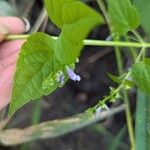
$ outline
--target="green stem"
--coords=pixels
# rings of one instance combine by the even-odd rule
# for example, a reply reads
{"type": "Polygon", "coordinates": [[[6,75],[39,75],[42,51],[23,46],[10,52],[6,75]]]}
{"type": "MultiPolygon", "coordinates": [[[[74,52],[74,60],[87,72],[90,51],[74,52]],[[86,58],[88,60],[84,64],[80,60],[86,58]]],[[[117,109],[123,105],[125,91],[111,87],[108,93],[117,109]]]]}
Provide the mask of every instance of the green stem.
{"type": "Polygon", "coordinates": [[[39,123],[41,115],[41,99],[37,99],[35,102],[35,103],[32,114],[32,119],[31,117],[32,120],[31,121],[32,125],[35,124],[39,123]]]}
{"type": "MultiPolygon", "coordinates": [[[[128,130],[131,147],[131,150],[135,150],[134,134],[132,122],[130,107],[129,102],[128,96],[127,92],[123,89],[123,91],[122,88],[122,87],[124,84],[123,82],[118,89],[119,90],[121,90],[122,90],[124,102],[126,105],[125,109],[127,121],[128,130]]],[[[115,55],[116,57],[118,70],[120,75],[124,72],[123,68],[123,64],[122,59],[121,50],[119,49],[119,45],[118,43],[121,43],[117,40],[119,40],[119,38],[116,38],[115,41],[117,44],[115,45],[115,55]]],[[[112,32],[111,23],[110,25],[109,17],[107,13],[105,4],[104,4],[103,0],[97,0],[98,3],[105,17],[107,23],[111,32],[112,32]]],[[[135,47],[133,46],[128,46],[130,45],[129,42],[127,42],[129,45],[126,47],[135,47]]],[[[131,74],[129,72],[126,77],[127,77],[131,74]]]]}
{"type": "MultiPolygon", "coordinates": [[[[144,42],[140,34],[135,30],[133,30],[132,33],[137,37],[141,44],[142,42],[144,45],[144,42]]],[[[142,47],[145,47],[143,50],[143,59],[144,59],[146,55],[146,47],[145,46],[142,47]]]]}
{"type": "MultiPolygon", "coordinates": [[[[126,90],[125,89],[121,89],[123,96],[122,94],[124,102],[126,106],[125,109],[126,116],[127,122],[127,124],[129,136],[131,146],[131,150],[135,150],[135,146],[134,133],[132,122],[132,120],[130,106],[128,95],[126,90]]],[[[120,47],[115,47],[115,53],[117,64],[119,75],[123,74],[124,73],[123,64],[122,59],[123,61],[121,51],[119,48],[120,47]]],[[[114,39],[118,41],[120,39],[118,38],[114,39]]]]}
{"type": "Polygon", "coordinates": [[[135,63],[139,63],[137,62],[141,61],[143,54],[145,51],[145,47],[142,47],[142,48],[136,60],[135,59],[135,63]]]}
{"type": "MultiPolygon", "coordinates": [[[[138,56],[138,52],[132,47],[129,47],[130,52],[134,61],[135,61],[138,56]]],[[[129,38],[126,36],[125,35],[125,39],[128,43],[129,42],[129,38]]]]}
{"type": "MultiPolygon", "coordinates": [[[[83,41],[84,45],[91,46],[105,46],[110,47],[114,46],[123,47],[131,47],[140,48],[144,47],[146,48],[150,48],[150,43],[145,43],[129,42],[125,42],[115,41],[111,41],[95,40],[88,39],[83,41]]],[[[31,35],[26,34],[24,35],[8,35],[6,38],[6,40],[12,40],[25,39],[29,37],[31,35]]],[[[57,39],[59,37],[53,36],[52,37],[53,39],[57,39]]]]}
{"type": "Polygon", "coordinates": [[[135,142],[134,131],[132,121],[131,111],[130,106],[128,95],[126,90],[122,90],[123,94],[123,97],[126,108],[125,110],[127,122],[128,129],[130,142],[131,146],[131,150],[135,150],[135,142]]]}
{"type": "Polygon", "coordinates": [[[107,13],[107,9],[106,8],[103,0],[97,0],[97,2],[105,18],[106,22],[110,29],[110,27],[111,27],[108,14],[107,13]]]}
{"type": "MultiPolygon", "coordinates": [[[[117,62],[117,66],[119,74],[120,75],[124,72],[123,69],[123,64],[122,60],[123,60],[122,56],[121,51],[119,48],[119,47],[116,46],[115,49],[115,56],[117,61],[115,62],[117,62]]],[[[115,41],[119,41],[119,38],[116,38],[115,41]]]]}
{"type": "Polygon", "coordinates": [[[144,43],[143,39],[141,37],[137,31],[136,30],[132,30],[132,33],[137,37],[140,42],[140,43],[144,43]]]}
{"type": "MultiPolygon", "coordinates": [[[[126,75],[124,79],[120,85],[113,91],[115,92],[113,92],[108,96],[103,99],[104,104],[105,103],[111,99],[115,94],[116,96],[116,93],[120,92],[124,87],[126,80],[128,80],[129,76],[130,78],[131,72],[130,70],[126,75]]],[[[142,48],[136,60],[135,59],[135,63],[138,63],[140,60],[141,62],[141,60],[143,53],[144,48],[142,48]]]]}

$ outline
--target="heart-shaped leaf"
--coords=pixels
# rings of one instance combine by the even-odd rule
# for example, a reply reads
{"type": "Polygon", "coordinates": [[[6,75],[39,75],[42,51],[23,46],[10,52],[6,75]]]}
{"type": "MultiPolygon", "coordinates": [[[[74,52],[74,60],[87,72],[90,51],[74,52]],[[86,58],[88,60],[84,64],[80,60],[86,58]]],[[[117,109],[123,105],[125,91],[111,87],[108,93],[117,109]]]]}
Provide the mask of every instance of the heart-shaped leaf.
{"type": "Polygon", "coordinates": [[[47,9],[48,14],[50,18],[53,22],[54,24],[60,28],[67,24],[69,25],[77,22],[78,20],[82,19],[92,18],[99,19],[99,22],[103,22],[102,16],[94,10],[89,7],[81,2],[76,0],[45,0],[45,5],[47,9]]]}
{"type": "Polygon", "coordinates": [[[137,28],[140,24],[140,19],[137,9],[131,4],[130,0],[110,0],[108,1],[109,7],[108,5],[109,11],[109,16],[111,23],[112,28],[114,33],[121,35],[125,35],[128,32],[132,30],[137,28]]]}
{"type": "MultiPolygon", "coordinates": [[[[35,99],[36,99],[53,91],[57,87],[55,84],[52,86],[48,86],[51,87],[47,90],[44,90],[42,86],[43,80],[47,78],[49,75],[51,73],[56,69],[54,63],[53,59],[54,49],[54,40],[49,36],[43,33],[37,33],[29,37],[27,42],[23,45],[17,64],[17,68],[14,79],[13,89],[12,98],[10,106],[10,113],[12,113],[29,101],[35,99]]],[[[58,66],[61,67],[61,65],[58,66]]]]}
{"type": "MultiPolygon", "coordinates": [[[[17,68],[14,79],[13,90],[12,98],[10,106],[10,114],[14,113],[16,110],[31,100],[34,100],[41,97],[41,96],[50,94],[52,92],[58,87],[62,86],[68,79],[68,77],[75,81],[79,81],[80,77],[73,72],[74,67],[76,60],[79,56],[81,50],[83,46],[83,41],[91,30],[93,28],[98,24],[102,23],[102,18],[95,12],[80,2],[75,1],[66,4],[63,8],[59,8],[64,11],[62,18],[68,23],[63,24],[62,31],[60,35],[57,40],[53,40],[51,37],[46,34],[42,33],[37,33],[28,37],[27,42],[23,45],[17,64],[17,68]],[[86,13],[88,14],[86,17],[86,13]]],[[[53,3],[56,4],[56,2],[53,3]]]]}

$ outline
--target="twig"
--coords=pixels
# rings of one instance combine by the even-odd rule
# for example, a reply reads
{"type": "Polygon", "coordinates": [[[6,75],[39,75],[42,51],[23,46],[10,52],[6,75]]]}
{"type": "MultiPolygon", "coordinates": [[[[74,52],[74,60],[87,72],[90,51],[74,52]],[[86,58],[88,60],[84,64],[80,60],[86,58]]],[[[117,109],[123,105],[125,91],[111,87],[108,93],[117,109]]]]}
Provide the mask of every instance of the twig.
{"type": "Polygon", "coordinates": [[[43,8],[40,13],[37,20],[36,21],[34,25],[30,31],[30,33],[34,33],[38,31],[40,27],[47,15],[47,13],[45,9],[46,8],[43,8]]]}

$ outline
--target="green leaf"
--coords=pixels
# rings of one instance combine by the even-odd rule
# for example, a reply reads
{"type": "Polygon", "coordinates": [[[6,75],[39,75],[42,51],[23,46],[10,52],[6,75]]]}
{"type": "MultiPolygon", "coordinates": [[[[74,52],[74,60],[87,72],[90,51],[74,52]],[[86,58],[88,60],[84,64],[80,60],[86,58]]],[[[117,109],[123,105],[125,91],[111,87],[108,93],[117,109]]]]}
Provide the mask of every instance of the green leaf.
{"type": "Polygon", "coordinates": [[[149,18],[150,10],[150,1],[148,0],[134,0],[134,3],[138,10],[141,17],[141,23],[143,28],[146,33],[148,33],[149,37],[150,35],[150,20],[147,18],[149,18]]]}
{"type": "Polygon", "coordinates": [[[62,14],[62,9],[65,4],[71,2],[75,0],[44,0],[45,6],[47,10],[48,14],[50,18],[53,22],[53,23],[59,27],[60,29],[63,25],[62,14]]]}
{"type": "Polygon", "coordinates": [[[137,102],[136,109],[136,118],[135,135],[135,140],[136,150],[149,150],[150,148],[150,143],[149,145],[150,141],[150,96],[149,96],[143,92],[139,91],[138,90],[137,96],[137,100],[136,104],[137,102]]]}
{"type": "Polygon", "coordinates": [[[64,64],[70,64],[75,62],[75,59],[79,57],[81,49],[83,48],[83,41],[87,36],[89,32],[93,28],[98,24],[100,23],[99,20],[97,20],[93,18],[88,18],[86,19],[80,20],[73,24],[69,25],[64,25],[62,32],[56,43],[55,48],[55,55],[59,61],[60,61],[64,64]]]}
{"type": "Polygon", "coordinates": [[[111,25],[113,32],[119,35],[124,35],[128,32],[132,30],[137,28],[140,24],[140,19],[137,9],[131,4],[130,0],[109,0],[108,6],[109,10],[109,16],[111,24],[111,25]]]}
{"type": "Polygon", "coordinates": [[[93,10],[89,7],[82,3],[82,2],[74,0],[45,0],[45,5],[47,9],[48,13],[48,14],[50,18],[53,22],[54,24],[60,28],[67,24],[68,25],[73,24],[80,20],[81,18],[81,20],[89,18],[96,18],[100,21],[98,22],[103,22],[103,20],[100,14],[93,10]]]}
{"type": "Polygon", "coordinates": [[[64,64],[69,64],[74,63],[76,58],[78,58],[80,54],[80,52],[83,46],[83,41],[91,30],[93,28],[97,25],[102,23],[103,21],[100,15],[98,14],[87,6],[82,3],[78,1],[74,1],[76,2],[69,3],[64,6],[62,11],[63,13],[63,17],[64,23],[61,34],[58,39],[56,43],[55,51],[55,55],[59,61],[60,61],[64,64]]]}
{"type": "MultiPolygon", "coordinates": [[[[63,24],[62,32],[57,40],[53,40],[51,37],[46,34],[42,33],[38,33],[33,35],[28,38],[26,43],[23,45],[17,64],[17,69],[15,74],[12,98],[10,108],[10,114],[14,113],[16,110],[31,100],[34,100],[44,95],[48,95],[61,85],[56,81],[58,73],[62,72],[65,76],[65,81],[69,80],[68,79],[66,71],[66,66],[73,68],[75,67],[75,63],[80,54],[80,52],[83,46],[83,41],[91,30],[93,28],[99,24],[103,22],[100,16],[88,7],[80,2],[75,1],[66,4],[61,8],[63,12],[63,17],[66,23],[67,24],[63,24]]],[[[54,4],[58,3],[55,0],[54,4]]]]}
{"type": "MultiPolygon", "coordinates": [[[[124,146],[125,148],[125,144],[122,144],[121,142],[125,136],[125,135],[127,131],[126,126],[123,126],[120,130],[112,140],[111,144],[109,144],[109,146],[108,150],[118,150],[120,146],[121,149],[123,149],[124,146]]],[[[126,148],[127,150],[127,147],[126,148]]]]}
{"type": "Polygon", "coordinates": [[[46,95],[50,93],[55,90],[58,86],[58,84],[54,82],[55,80],[51,78],[53,80],[53,85],[49,84],[48,88],[44,88],[43,85],[43,81],[47,81],[48,83],[52,81],[51,80],[49,81],[48,78],[50,74],[55,73],[57,73],[55,72],[62,69],[62,68],[61,64],[57,65],[54,64],[54,42],[55,42],[51,37],[46,34],[42,33],[36,33],[28,38],[26,43],[23,45],[17,64],[17,68],[14,79],[13,90],[12,98],[10,106],[10,113],[13,113],[19,108],[31,100],[37,99],[38,98],[44,95],[46,95]]]}
{"type": "Polygon", "coordinates": [[[144,61],[134,64],[131,71],[131,74],[133,78],[133,80],[137,87],[148,94],[150,94],[150,60],[149,58],[145,58],[147,59],[144,59],[144,61]]]}
{"type": "Polygon", "coordinates": [[[146,108],[147,106],[147,115],[146,113],[147,117],[147,122],[146,127],[147,131],[146,129],[147,137],[146,150],[149,150],[150,148],[150,143],[149,145],[150,141],[150,97],[148,96],[147,104],[146,108]]]}
{"type": "Polygon", "coordinates": [[[126,77],[126,73],[125,73],[120,76],[119,77],[114,75],[110,73],[107,74],[110,79],[114,82],[117,83],[121,83],[124,79],[126,77]]]}
{"type": "Polygon", "coordinates": [[[136,150],[147,150],[150,148],[146,148],[146,144],[148,144],[149,146],[148,140],[147,129],[147,125],[149,125],[148,119],[149,115],[148,114],[149,106],[148,104],[150,99],[149,98],[146,94],[138,90],[137,94],[136,111],[136,115],[135,132],[135,140],[136,150]]]}

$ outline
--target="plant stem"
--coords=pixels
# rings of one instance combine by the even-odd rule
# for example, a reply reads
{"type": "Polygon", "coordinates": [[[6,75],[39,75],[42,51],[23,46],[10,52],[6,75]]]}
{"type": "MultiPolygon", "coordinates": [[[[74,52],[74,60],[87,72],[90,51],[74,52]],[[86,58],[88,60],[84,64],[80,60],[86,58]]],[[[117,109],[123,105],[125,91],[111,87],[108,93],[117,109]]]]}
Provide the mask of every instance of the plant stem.
{"type": "Polygon", "coordinates": [[[133,30],[132,29],[132,33],[137,37],[140,42],[140,43],[144,43],[143,39],[141,37],[137,31],[133,30]]]}
{"type": "Polygon", "coordinates": [[[113,41],[109,41],[95,40],[84,40],[84,45],[93,46],[108,46],[113,47],[111,46],[126,47],[132,47],[139,48],[143,47],[150,48],[150,43],[143,43],[131,42],[127,42],[113,41]]]}
{"type": "MultiPolygon", "coordinates": [[[[146,43],[130,42],[125,42],[115,41],[111,41],[95,40],[88,39],[83,41],[84,45],[89,46],[104,46],[111,47],[115,46],[122,47],[131,47],[140,48],[144,47],[146,48],[150,48],[150,43],[146,43]]],[[[21,35],[8,35],[6,38],[6,40],[12,40],[25,39],[29,37],[31,35],[25,34],[21,35]]],[[[54,36],[50,36],[54,39],[56,39],[59,37],[54,36]]]]}
{"type": "Polygon", "coordinates": [[[122,90],[123,94],[123,97],[126,108],[125,110],[127,122],[128,129],[130,142],[131,146],[131,150],[135,150],[135,142],[134,131],[132,121],[131,111],[130,106],[128,95],[126,90],[122,90]]]}
{"type": "MultiPolygon", "coordinates": [[[[124,102],[126,106],[125,109],[127,121],[128,130],[131,147],[131,150],[135,150],[134,134],[132,122],[130,107],[128,96],[127,92],[123,89],[123,91],[122,88],[123,84],[124,86],[124,81],[119,87],[118,89],[119,91],[120,89],[121,91],[122,89],[124,102]]],[[[119,46],[117,43],[115,46],[115,54],[117,63],[118,71],[120,75],[124,72],[123,68],[123,64],[122,60],[121,49],[120,51],[119,46]]],[[[104,0],[97,0],[98,3],[103,13],[107,23],[111,32],[112,33],[113,33],[109,19],[109,16],[108,16],[106,7],[103,1],[104,0]]],[[[119,40],[119,38],[115,37],[115,42],[120,43],[119,40]]],[[[130,72],[129,72],[126,77],[128,77],[130,74],[130,72]]],[[[130,47],[129,45],[131,44],[129,44],[128,47],[130,47]]],[[[135,46],[130,46],[133,47],[135,46]]],[[[130,42],[126,42],[128,43],[130,42]]]]}
{"type": "MultiPolygon", "coordinates": [[[[133,30],[132,33],[139,39],[140,43],[143,43],[144,45],[144,42],[140,34],[135,30],[133,30]]],[[[142,47],[145,47],[143,50],[143,59],[144,59],[146,55],[146,47],[145,46],[142,47]]]]}
{"type": "Polygon", "coordinates": [[[43,7],[38,17],[30,31],[30,33],[36,33],[38,31],[42,24],[47,15],[47,13],[45,9],[45,7],[43,7]]]}
{"type": "MultiPolygon", "coordinates": [[[[138,56],[138,52],[132,47],[129,47],[130,52],[134,61],[135,61],[138,56]]],[[[129,38],[126,36],[125,35],[125,39],[128,43],[129,42],[129,38]]]]}
{"type": "MultiPolygon", "coordinates": [[[[129,136],[131,146],[131,150],[135,150],[135,146],[134,133],[132,122],[132,118],[131,113],[129,100],[127,91],[125,89],[121,89],[123,99],[126,106],[125,109],[126,116],[127,122],[127,124],[129,136]]],[[[120,51],[119,47],[115,47],[115,52],[117,64],[119,75],[123,74],[124,72],[122,59],[121,50],[120,51]]],[[[120,39],[114,39],[118,41],[120,39]]]]}
{"type": "Polygon", "coordinates": [[[107,9],[106,8],[103,0],[97,0],[97,2],[105,18],[106,22],[110,29],[110,26],[111,28],[109,17],[107,13],[107,9]]]}
{"type": "MultiPolygon", "coordinates": [[[[121,52],[122,51],[118,48],[120,47],[115,46],[115,54],[117,65],[119,75],[120,75],[124,72],[123,69],[123,61],[121,60],[123,60],[121,52]]],[[[119,41],[119,38],[116,38],[115,41],[119,41]]]]}
{"type": "Polygon", "coordinates": [[[35,102],[35,104],[33,110],[31,119],[33,119],[31,121],[32,125],[35,124],[39,123],[41,115],[41,99],[37,99],[35,102]]]}
{"type": "Polygon", "coordinates": [[[143,48],[141,49],[139,54],[136,60],[135,59],[135,63],[139,63],[137,62],[141,61],[143,54],[145,51],[145,47],[141,47],[143,48]]]}
{"type": "MultiPolygon", "coordinates": [[[[110,97],[112,97],[117,93],[121,91],[124,87],[124,85],[126,81],[127,79],[128,81],[129,76],[130,78],[131,72],[130,70],[126,75],[124,79],[120,85],[115,89],[113,93],[112,93],[108,96],[103,99],[104,104],[105,103],[109,100],[112,98],[110,97]]],[[[144,48],[142,48],[138,56],[135,61],[135,63],[138,63],[140,60],[141,62],[141,60],[143,53],[144,48]]]]}
{"type": "MultiPolygon", "coordinates": [[[[134,132],[132,122],[132,118],[131,113],[129,100],[127,92],[125,89],[121,89],[122,93],[122,95],[125,105],[126,105],[125,110],[127,122],[127,124],[129,136],[131,146],[131,150],[135,150],[135,145],[134,136],[134,132]]],[[[115,51],[117,63],[119,74],[120,75],[124,72],[123,69],[122,57],[120,49],[117,47],[116,46],[115,51]]]]}

